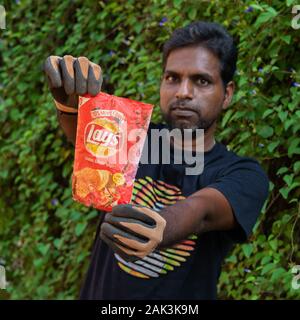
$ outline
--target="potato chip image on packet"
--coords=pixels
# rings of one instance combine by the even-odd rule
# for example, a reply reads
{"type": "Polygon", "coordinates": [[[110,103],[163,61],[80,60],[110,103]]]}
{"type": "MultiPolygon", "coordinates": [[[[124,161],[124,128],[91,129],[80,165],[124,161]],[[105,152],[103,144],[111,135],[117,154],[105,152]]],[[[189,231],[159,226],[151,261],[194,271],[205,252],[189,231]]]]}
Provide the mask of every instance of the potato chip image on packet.
{"type": "Polygon", "coordinates": [[[73,199],[87,206],[92,206],[100,210],[111,211],[114,205],[129,203],[131,199],[134,181],[151,117],[153,105],[135,101],[130,99],[118,97],[101,92],[97,96],[93,97],[86,95],[79,98],[79,104],[74,162],[72,180],[72,187],[73,199]]]}

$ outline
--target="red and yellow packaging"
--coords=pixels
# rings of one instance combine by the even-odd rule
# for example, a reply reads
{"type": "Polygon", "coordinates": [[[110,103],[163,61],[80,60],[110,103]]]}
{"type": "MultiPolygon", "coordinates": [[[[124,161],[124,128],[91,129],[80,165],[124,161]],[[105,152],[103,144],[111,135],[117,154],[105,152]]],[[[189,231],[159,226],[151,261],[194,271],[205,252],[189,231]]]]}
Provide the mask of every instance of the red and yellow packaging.
{"type": "Polygon", "coordinates": [[[134,181],[151,117],[153,106],[145,103],[139,102],[130,99],[113,96],[102,92],[93,98],[88,95],[79,98],[79,105],[74,163],[72,181],[73,199],[87,206],[92,206],[100,210],[111,211],[113,206],[120,204],[125,204],[129,203],[131,199],[134,181]]]}

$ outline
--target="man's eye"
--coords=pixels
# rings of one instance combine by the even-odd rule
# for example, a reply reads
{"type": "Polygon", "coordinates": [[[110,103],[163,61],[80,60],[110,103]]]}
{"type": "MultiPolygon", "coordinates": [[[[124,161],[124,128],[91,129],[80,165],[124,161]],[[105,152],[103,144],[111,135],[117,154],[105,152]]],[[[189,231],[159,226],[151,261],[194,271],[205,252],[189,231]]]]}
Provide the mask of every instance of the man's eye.
{"type": "Polygon", "coordinates": [[[201,78],[197,80],[197,83],[202,86],[207,86],[209,83],[209,81],[205,80],[207,79],[201,78]]]}
{"type": "Polygon", "coordinates": [[[172,82],[176,81],[176,78],[175,77],[171,75],[167,75],[165,78],[167,82],[172,82]]]}

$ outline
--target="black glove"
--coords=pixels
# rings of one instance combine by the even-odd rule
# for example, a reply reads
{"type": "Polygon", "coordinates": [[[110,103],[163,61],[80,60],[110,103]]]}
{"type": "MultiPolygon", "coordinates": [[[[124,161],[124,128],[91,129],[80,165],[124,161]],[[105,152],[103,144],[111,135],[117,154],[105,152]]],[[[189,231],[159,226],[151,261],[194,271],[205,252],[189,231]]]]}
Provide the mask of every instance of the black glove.
{"type": "Polygon", "coordinates": [[[163,233],[166,225],[166,221],[158,212],[146,207],[134,205],[118,205],[113,208],[111,213],[107,213],[101,226],[100,237],[117,253],[124,259],[128,261],[134,261],[142,258],[149,254],[159,245],[163,238],[163,233]]]}
{"type": "Polygon", "coordinates": [[[63,111],[70,112],[75,112],[78,105],[78,96],[88,93],[93,96],[97,95],[100,92],[102,83],[102,72],[100,66],[90,61],[85,57],[81,57],[75,58],[70,55],[65,55],[64,57],[54,56],[49,56],[44,63],[43,69],[47,78],[51,92],[56,102],[57,108],[63,111]]]}

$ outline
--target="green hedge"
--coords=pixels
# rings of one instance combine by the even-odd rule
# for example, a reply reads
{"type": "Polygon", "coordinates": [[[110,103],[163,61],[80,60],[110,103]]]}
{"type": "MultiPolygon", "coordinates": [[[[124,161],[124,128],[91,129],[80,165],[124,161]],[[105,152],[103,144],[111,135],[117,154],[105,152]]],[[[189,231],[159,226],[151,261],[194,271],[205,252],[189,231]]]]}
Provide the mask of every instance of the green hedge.
{"type": "Polygon", "coordinates": [[[239,154],[253,156],[260,161],[271,179],[270,195],[250,242],[236,247],[224,265],[219,285],[219,297],[226,299],[273,299],[300,298],[300,290],[291,289],[292,266],[300,263],[299,243],[300,147],[300,120],[299,31],[291,27],[293,1],[197,1],[167,0],[57,1],[39,1],[39,6],[28,0],[4,2],[7,13],[7,30],[0,30],[0,253],[0,259],[5,260],[9,284],[6,291],[0,291],[0,297],[15,299],[76,299],[89,262],[89,255],[97,221],[97,212],[72,201],[70,183],[74,150],[58,127],[54,107],[40,67],[47,56],[70,54],[77,56],[82,55],[101,65],[104,71],[104,91],[155,104],[154,120],[159,122],[159,85],[161,74],[161,47],[173,29],[195,20],[211,20],[224,24],[239,42],[239,59],[236,77],[237,89],[233,103],[220,122],[217,138],[239,154]]]}

